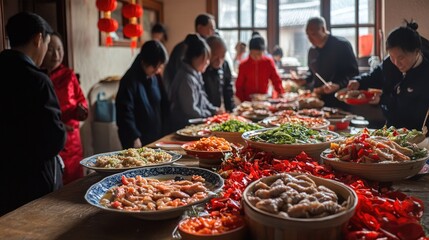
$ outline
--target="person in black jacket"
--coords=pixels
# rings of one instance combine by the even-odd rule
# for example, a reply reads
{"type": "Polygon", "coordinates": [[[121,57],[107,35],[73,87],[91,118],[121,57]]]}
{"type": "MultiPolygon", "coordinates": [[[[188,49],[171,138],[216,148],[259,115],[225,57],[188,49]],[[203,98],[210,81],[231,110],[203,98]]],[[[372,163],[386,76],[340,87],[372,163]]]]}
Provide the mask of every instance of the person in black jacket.
{"type": "Polygon", "coordinates": [[[3,115],[0,119],[0,135],[4,141],[0,144],[1,160],[0,186],[2,199],[0,206],[0,215],[6,213],[59,188],[62,184],[62,172],[61,161],[57,155],[64,146],[66,137],[66,131],[61,119],[61,113],[58,101],[52,83],[47,74],[41,71],[39,67],[47,50],[52,30],[48,23],[41,17],[33,13],[21,12],[11,17],[6,24],[6,31],[9,38],[11,49],[2,51],[0,55],[0,73],[2,80],[2,87],[0,111],[3,115]]]}
{"type": "Polygon", "coordinates": [[[156,140],[167,134],[167,130],[165,122],[169,111],[168,97],[161,80],[157,72],[167,60],[167,54],[165,49],[161,42],[154,40],[146,42],[142,47],[140,53],[135,59],[132,65],[121,79],[116,98],[116,115],[118,130],[118,134],[123,148],[139,148],[156,140]]]}
{"type": "Polygon", "coordinates": [[[232,76],[231,71],[227,62],[225,62],[226,46],[225,42],[218,36],[211,36],[205,40],[209,46],[211,50],[211,54],[210,63],[205,72],[202,74],[204,83],[204,88],[207,94],[209,100],[214,106],[219,107],[223,106],[227,112],[232,112],[235,105],[234,102],[234,92],[232,82],[232,76]]]}
{"type": "Polygon", "coordinates": [[[309,69],[307,74],[306,81],[307,87],[317,94],[320,95],[326,106],[333,107],[338,107],[344,109],[348,108],[347,104],[344,103],[335,98],[334,94],[338,90],[346,87],[350,79],[359,74],[357,61],[350,43],[344,38],[331,35],[327,30],[325,20],[321,17],[313,17],[308,20],[306,28],[306,32],[309,40],[313,46],[309,49],[308,56],[308,65],[309,69]],[[317,72],[329,85],[329,86],[324,85],[320,79],[316,75],[317,72]]]}
{"type": "MultiPolygon", "coordinates": [[[[410,22],[405,26],[399,27],[393,30],[389,35],[386,41],[386,47],[389,54],[373,71],[368,74],[364,74],[351,81],[348,86],[349,90],[375,88],[382,89],[382,94],[373,103],[379,103],[386,118],[387,122],[387,126],[394,126],[398,128],[405,127],[409,129],[414,129],[421,130],[426,114],[429,109],[429,63],[428,56],[423,53],[421,37],[417,31],[418,25],[414,22],[410,22]]],[[[425,126],[429,126],[427,121],[425,126]]]]}

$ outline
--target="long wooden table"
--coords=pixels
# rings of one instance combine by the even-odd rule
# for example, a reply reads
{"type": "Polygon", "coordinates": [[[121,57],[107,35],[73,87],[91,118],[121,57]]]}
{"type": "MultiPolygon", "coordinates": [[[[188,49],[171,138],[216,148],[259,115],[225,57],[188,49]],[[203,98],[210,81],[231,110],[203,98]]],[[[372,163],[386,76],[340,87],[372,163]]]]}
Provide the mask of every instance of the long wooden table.
{"type": "MultiPolygon", "coordinates": [[[[146,239],[152,239],[156,240],[167,239],[172,239],[171,234],[180,218],[168,220],[156,221],[143,220],[121,214],[104,211],[86,203],[84,196],[88,188],[93,184],[100,180],[105,176],[94,173],[65,186],[61,189],[29,203],[1,217],[0,218],[0,239],[146,239]]],[[[429,216],[428,212],[429,204],[429,175],[426,175],[416,180],[406,180],[394,184],[393,187],[405,193],[419,198],[423,200],[425,205],[425,212],[422,221],[423,225],[428,232],[429,228],[429,216]]],[[[198,166],[198,161],[184,155],[177,163],[189,166],[198,166]]],[[[180,141],[175,135],[170,134],[156,142],[169,141],[180,141]]],[[[147,146],[154,147],[155,143],[147,146]]]]}

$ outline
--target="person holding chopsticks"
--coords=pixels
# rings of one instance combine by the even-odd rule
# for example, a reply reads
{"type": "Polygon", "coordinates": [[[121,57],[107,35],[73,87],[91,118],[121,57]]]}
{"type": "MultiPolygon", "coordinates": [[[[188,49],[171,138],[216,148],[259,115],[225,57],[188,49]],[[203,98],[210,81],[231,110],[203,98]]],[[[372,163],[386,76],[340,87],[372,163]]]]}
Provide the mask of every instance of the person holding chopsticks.
{"type": "Polygon", "coordinates": [[[414,22],[406,22],[406,26],[402,26],[395,29],[390,33],[386,41],[386,47],[389,54],[372,72],[356,77],[356,80],[351,80],[348,85],[348,89],[353,90],[360,89],[377,88],[382,89],[382,94],[375,99],[372,103],[376,104],[379,103],[384,114],[387,120],[387,126],[394,126],[397,128],[405,127],[409,129],[413,129],[422,130],[428,126],[427,117],[429,106],[429,53],[424,50],[428,48],[422,46],[422,38],[417,31],[418,25],[414,22]]]}
{"type": "Polygon", "coordinates": [[[326,23],[323,17],[314,17],[307,20],[306,31],[307,37],[313,46],[309,49],[308,56],[308,70],[306,78],[298,82],[298,84],[305,85],[315,93],[321,96],[321,99],[325,102],[325,106],[334,107],[338,107],[344,109],[348,109],[348,105],[335,98],[334,93],[339,90],[346,87],[350,79],[359,74],[357,61],[350,42],[344,38],[331,35],[327,30],[326,23]]]}

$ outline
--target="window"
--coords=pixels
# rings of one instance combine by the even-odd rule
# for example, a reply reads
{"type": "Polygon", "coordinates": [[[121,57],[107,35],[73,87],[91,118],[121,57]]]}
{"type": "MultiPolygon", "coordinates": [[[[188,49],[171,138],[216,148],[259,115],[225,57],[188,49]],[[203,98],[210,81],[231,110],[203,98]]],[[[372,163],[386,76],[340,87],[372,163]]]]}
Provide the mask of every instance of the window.
{"type": "Polygon", "coordinates": [[[350,41],[357,57],[362,58],[374,55],[379,55],[379,38],[377,33],[381,26],[381,11],[380,2],[375,0],[279,0],[275,1],[261,0],[208,0],[209,5],[212,6],[210,13],[217,17],[219,32],[226,42],[231,55],[235,54],[235,46],[238,41],[248,44],[252,31],[258,31],[266,39],[268,52],[276,45],[282,47],[285,57],[283,61],[286,65],[299,66],[307,66],[307,54],[310,44],[305,33],[305,26],[308,18],[321,15],[325,18],[329,30],[335,35],[344,37],[350,41]],[[279,4],[273,5],[273,1],[279,4]]]}
{"type": "Polygon", "coordinates": [[[264,39],[267,39],[267,13],[268,15],[267,6],[267,0],[218,0],[218,26],[219,32],[227,44],[229,52],[233,55],[235,54],[235,45],[239,42],[244,42],[247,46],[253,32],[255,31],[259,32],[264,39]]]}
{"type": "Polygon", "coordinates": [[[330,11],[330,25],[332,34],[335,35],[344,37],[350,41],[355,53],[358,58],[368,57],[374,54],[374,36],[376,35],[375,30],[375,1],[371,0],[331,0],[330,11]]]}

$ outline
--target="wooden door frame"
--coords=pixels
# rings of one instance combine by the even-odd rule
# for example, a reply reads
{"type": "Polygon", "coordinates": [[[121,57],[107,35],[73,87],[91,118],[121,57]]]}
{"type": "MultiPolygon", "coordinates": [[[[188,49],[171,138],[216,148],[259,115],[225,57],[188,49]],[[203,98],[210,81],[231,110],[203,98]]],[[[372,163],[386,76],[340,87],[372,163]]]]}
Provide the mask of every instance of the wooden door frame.
{"type": "MultiPolygon", "coordinates": [[[[57,14],[57,27],[58,27],[57,31],[61,34],[63,38],[63,42],[65,50],[65,54],[63,62],[72,69],[74,67],[73,54],[72,38],[71,25],[71,0],[55,0],[57,9],[56,8],[57,14]]],[[[0,0],[0,51],[1,51],[7,48],[6,34],[5,27],[7,19],[5,19],[4,8],[4,0],[0,0]]]]}

